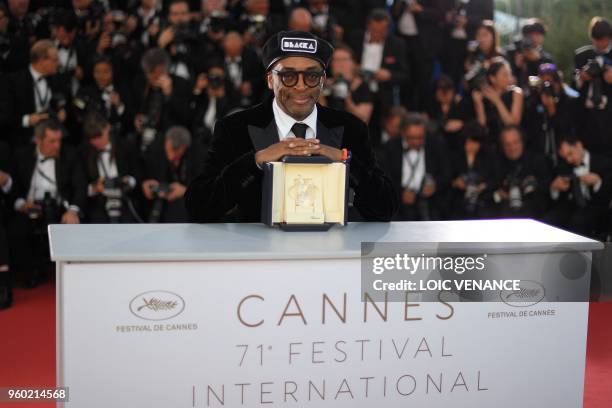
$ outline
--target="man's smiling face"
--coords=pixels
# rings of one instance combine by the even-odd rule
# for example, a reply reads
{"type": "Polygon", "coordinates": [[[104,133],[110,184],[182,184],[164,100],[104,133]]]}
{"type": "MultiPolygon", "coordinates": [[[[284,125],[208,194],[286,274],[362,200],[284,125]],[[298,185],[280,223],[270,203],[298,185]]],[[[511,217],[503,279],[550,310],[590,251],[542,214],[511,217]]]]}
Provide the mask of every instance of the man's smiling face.
{"type": "Polygon", "coordinates": [[[304,83],[303,75],[298,75],[298,80],[296,85],[292,87],[285,86],[277,72],[296,71],[307,71],[320,72],[324,70],[321,64],[311,58],[299,57],[287,57],[276,63],[272,69],[267,73],[267,81],[269,89],[273,91],[278,104],[283,111],[298,121],[305,119],[313,110],[315,105],[319,98],[324,80],[324,78],[321,79],[319,86],[309,87],[304,83]]]}

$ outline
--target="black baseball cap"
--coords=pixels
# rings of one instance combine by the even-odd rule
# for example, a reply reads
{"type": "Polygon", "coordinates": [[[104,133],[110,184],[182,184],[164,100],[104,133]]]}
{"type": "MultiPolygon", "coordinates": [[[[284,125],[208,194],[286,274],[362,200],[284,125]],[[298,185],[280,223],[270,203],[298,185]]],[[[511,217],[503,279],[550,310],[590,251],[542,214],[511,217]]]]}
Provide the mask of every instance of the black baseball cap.
{"type": "Polygon", "coordinates": [[[263,47],[262,58],[266,72],[270,70],[274,64],[282,59],[293,56],[311,58],[321,63],[324,68],[326,68],[333,53],[333,48],[330,43],[310,33],[301,31],[281,31],[268,39],[263,47]]]}

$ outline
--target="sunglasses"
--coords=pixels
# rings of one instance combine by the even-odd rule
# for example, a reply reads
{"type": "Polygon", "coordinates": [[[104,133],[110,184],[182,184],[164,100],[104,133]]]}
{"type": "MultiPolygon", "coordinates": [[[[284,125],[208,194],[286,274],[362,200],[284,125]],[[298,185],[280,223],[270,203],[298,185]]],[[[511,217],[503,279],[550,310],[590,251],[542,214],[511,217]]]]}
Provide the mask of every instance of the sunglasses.
{"type": "Polygon", "coordinates": [[[324,71],[287,71],[271,70],[275,73],[280,77],[280,79],[284,86],[288,87],[292,87],[296,86],[298,82],[299,76],[301,73],[304,84],[308,87],[313,88],[319,86],[324,75],[324,71]]]}

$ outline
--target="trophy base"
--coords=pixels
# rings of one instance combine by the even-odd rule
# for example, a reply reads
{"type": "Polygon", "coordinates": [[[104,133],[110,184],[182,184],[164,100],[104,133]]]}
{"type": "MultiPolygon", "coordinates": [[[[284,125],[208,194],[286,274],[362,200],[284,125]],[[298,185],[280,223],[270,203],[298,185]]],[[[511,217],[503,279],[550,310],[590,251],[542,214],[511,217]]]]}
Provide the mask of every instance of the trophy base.
{"type": "Polygon", "coordinates": [[[284,231],[294,232],[307,231],[328,231],[335,223],[311,224],[305,224],[283,223],[278,223],[279,228],[284,231]]]}

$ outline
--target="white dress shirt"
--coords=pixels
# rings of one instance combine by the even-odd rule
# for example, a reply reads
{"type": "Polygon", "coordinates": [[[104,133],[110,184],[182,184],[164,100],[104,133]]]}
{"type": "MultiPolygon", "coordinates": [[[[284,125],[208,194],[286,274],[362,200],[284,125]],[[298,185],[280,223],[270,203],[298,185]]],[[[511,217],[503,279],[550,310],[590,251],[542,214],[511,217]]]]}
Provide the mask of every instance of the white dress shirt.
{"type": "MultiPolygon", "coordinates": [[[[51,99],[52,93],[50,88],[47,83],[46,79],[37,71],[30,65],[29,68],[31,74],[33,78],[34,85],[35,112],[39,113],[47,110],[51,99]]],[[[22,118],[22,127],[29,127],[29,115],[25,114],[22,118]]]]}
{"type": "Polygon", "coordinates": [[[425,152],[423,147],[417,150],[415,149],[408,149],[407,145],[404,141],[403,146],[404,150],[403,154],[402,173],[402,188],[414,191],[419,191],[425,176],[425,152]]]}
{"type": "Polygon", "coordinates": [[[402,15],[398,23],[398,32],[403,35],[408,36],[414,36],[418,35],[418,30],[416,22],[414,15],[410,10],[408,6],[406,6],[402,15]]]}
{"type": "Polygon", "coordinates": [[[364,39],[363,49],[361,61],[361,65],[362,69],[367,71],[376,72],[381,68],[383,58],[384,42],[379,42],[375,43],[370,41],[370,34],[366,32],[364,39]]]}
{"type": "Polygon", "coordinates": [[[312,139],[316,138],[317,108],[315,104],[313,111],[302,121],[298,121],[287,114],[278,106],[276,98],[275,97],[272,104],[273,106],[273,110],[274,118],[278,132],[279,141],[295,136],[291,130],[291,129],[295,123],[305,123],[308,127],[306,131],[306,139],[312,139]]]}

